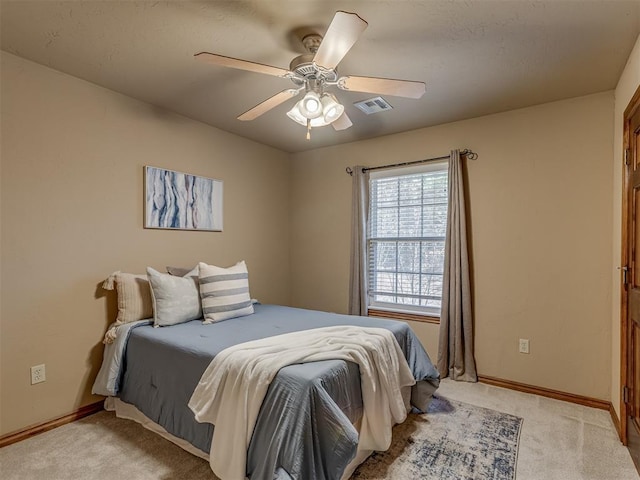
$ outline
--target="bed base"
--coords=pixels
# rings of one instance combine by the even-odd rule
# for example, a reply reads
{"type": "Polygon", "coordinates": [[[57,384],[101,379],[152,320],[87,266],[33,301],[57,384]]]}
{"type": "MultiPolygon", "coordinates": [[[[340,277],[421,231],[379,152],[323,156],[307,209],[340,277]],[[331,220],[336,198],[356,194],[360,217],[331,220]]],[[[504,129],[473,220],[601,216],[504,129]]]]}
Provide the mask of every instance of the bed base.
{"type": "MultiPolygon", "coordinates": [[[[125,402],[116,397],[106,397],[104,404],[104,409],[108,411],[113,411],[119,419],[120,418],[135,421],[145,428],[155,433],[178,446],[189,453],[205,460],[209,462],[209,454],[195,447],[187,441],[168,432],[164,428],[147,417],[133,405],[125,402]]],[[[374,451],[368,450],[362,450],[358,449],[356,456],[346,467],[341,480],[348,480],[355,471],[357,467],[365,461],[374,451]]],[[[411,387],[403,387],[402,394],[408,409],[410,411],[409,400],[411,393],[411,387]]]]}

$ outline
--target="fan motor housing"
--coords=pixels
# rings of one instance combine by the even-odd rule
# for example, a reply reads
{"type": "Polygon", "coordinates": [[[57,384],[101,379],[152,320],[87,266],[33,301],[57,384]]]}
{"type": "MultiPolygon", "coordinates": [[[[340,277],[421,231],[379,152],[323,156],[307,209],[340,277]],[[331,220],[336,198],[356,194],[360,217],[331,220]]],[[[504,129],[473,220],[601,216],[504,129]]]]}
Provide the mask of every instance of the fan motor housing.
{"type": "Polygon", "coordinates": [[[300,85],[304,84],[305,80],[318,80],[324,82],[335,82],[338,77],[336,70],[326,70],[318,68],[313,62],[314,54],[302,54],[294,59],[290,62],[289,70],[297,75],[291,80],[300,85]]]}

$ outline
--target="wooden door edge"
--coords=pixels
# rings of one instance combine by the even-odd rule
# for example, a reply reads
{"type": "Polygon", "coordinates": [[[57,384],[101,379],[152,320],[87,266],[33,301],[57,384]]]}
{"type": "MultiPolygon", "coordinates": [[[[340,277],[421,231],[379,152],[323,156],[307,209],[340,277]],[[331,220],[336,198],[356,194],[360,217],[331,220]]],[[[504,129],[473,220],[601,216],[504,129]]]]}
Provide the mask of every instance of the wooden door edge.
{"type": "MultiPolygon", "coordinates": [[[[629,264],[628,248],[629,236],[629,217],[628,213],[629,201],[629,169],[625,161],[625,153],[630,145],[630,137],[629,126],[631,118],[640,107],[640,85],[639,85],[626,108],[624,112],[623,120],[622,171],[623,189],[622,193],[621,246],[621,267],[629,264]]],[[[628,346],[628,335],[629,330],[627,306],[628,294],[621,276],[619,280],[621,289],[620,302],[620,346],[621,350],[620,357],[620,383],[619,387],[620,403],[620,427],[619,432],[620,440],[624,445],[628,445],[628,418],[627,405],[624,400],[624,389],[629,383],[627,364],[629,355],[628,346]]]]}

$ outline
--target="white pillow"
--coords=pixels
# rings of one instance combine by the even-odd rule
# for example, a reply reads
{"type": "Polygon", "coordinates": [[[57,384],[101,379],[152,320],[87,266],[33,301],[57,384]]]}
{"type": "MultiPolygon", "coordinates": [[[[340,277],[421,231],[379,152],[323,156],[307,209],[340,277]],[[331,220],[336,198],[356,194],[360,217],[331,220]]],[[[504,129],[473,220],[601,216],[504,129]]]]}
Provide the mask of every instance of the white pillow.
{"type": "Polygon", "coordinates": [[[202,311],[198,289],[197,267],[183,277],[160,273],[152,268],[148,267],[147,272],[152,294],[154,321],[154,326],[168,326],[202,318],[202,311]]]}
{"type": "Polygon", "coordinates": [[[232,318],[253,314],[254,310],[249,291],[248,272],[245,262],[241,261],[232,267],[223,268],[202,263],[198,264],[199,274],[200,293],[204,318],[204,323],[210,323],[232,318]]]}

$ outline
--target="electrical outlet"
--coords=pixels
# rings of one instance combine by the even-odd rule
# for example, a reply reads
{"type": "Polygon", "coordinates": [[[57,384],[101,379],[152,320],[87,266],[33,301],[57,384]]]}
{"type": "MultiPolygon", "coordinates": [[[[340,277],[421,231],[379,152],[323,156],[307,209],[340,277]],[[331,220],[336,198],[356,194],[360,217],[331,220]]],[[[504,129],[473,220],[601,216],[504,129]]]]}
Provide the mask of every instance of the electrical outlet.
{"type": "Polygon", "coordinates": [[[32,366],[30,370],[31,370],[31,385],[44,382],[46,380],[45,369],[45,364],[40,365],[32,366]]]}
{"type": "Polygon", "coordinates": [[[519,351],[520,353],[529,354],[529,339],[519,339],[519,351]]]}

